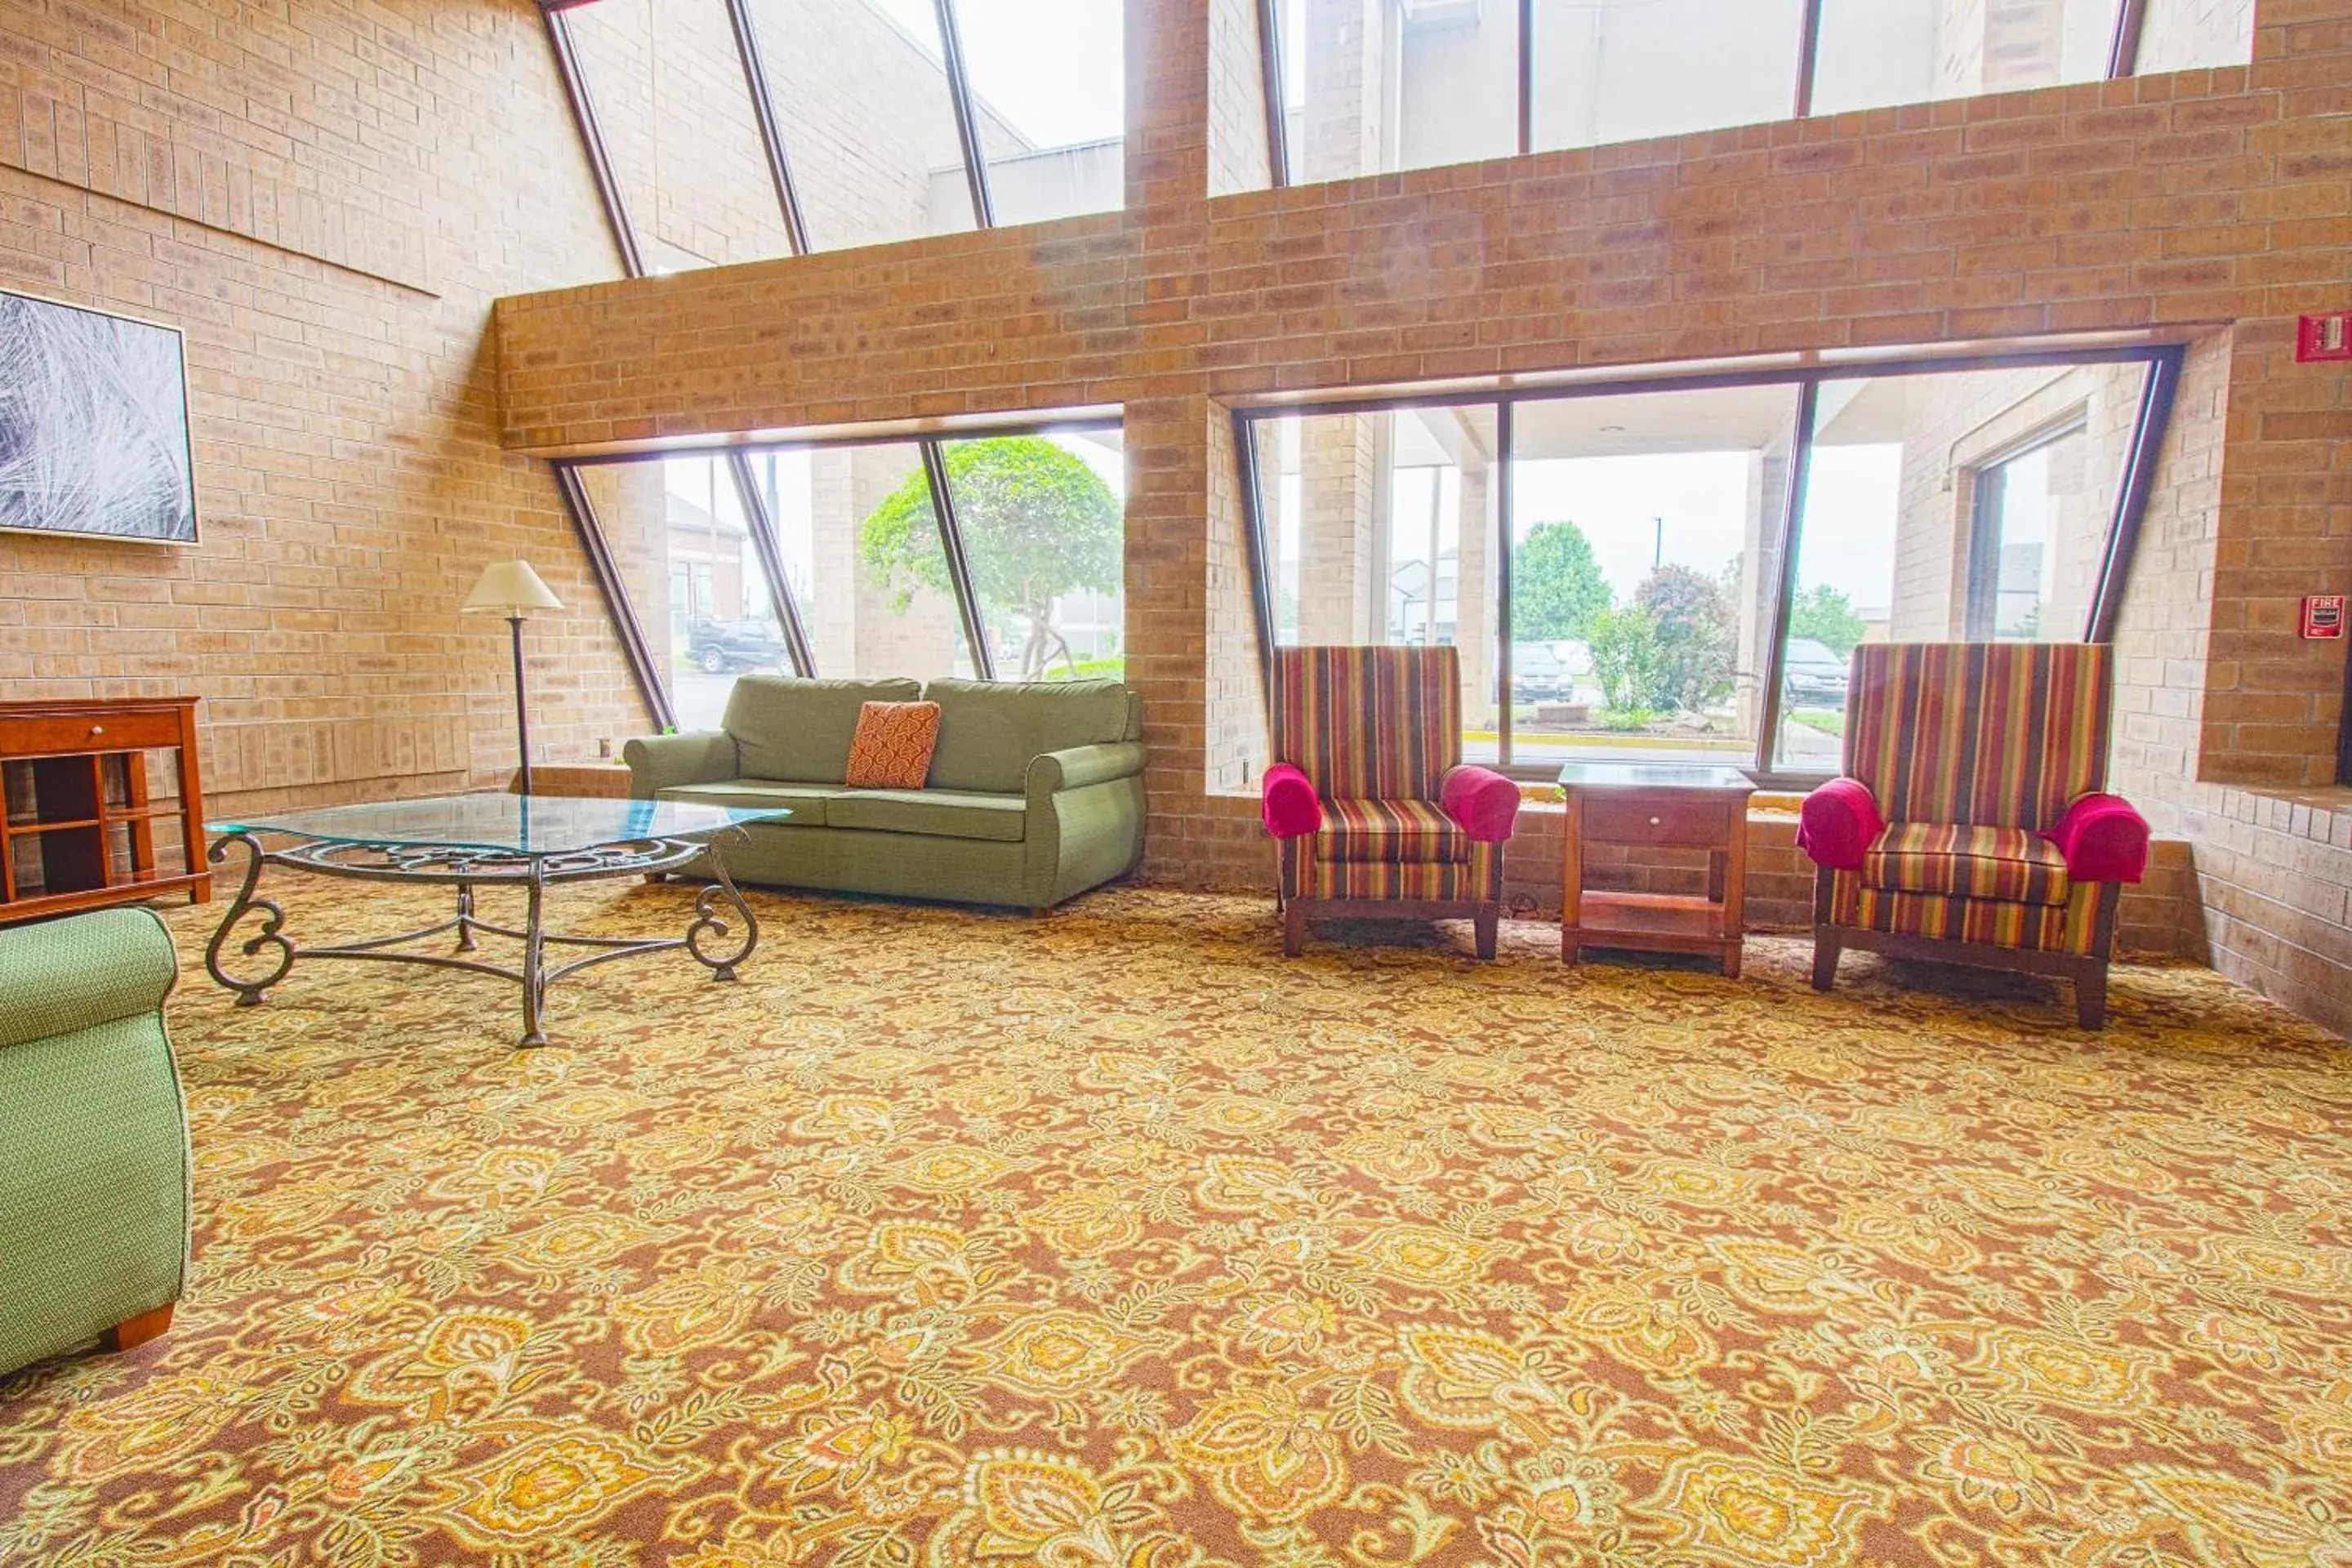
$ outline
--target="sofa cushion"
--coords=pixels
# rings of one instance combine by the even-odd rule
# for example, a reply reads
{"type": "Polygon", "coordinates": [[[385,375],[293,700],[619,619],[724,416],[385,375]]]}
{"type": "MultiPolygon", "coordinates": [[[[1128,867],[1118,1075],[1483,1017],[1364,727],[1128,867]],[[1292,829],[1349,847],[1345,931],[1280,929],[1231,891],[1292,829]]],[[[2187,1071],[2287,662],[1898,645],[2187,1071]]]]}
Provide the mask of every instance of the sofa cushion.
{"type": "Polygon", "coordinates": [[[1038,755],[1084,745],[1140,738],[1139,716],[1131,689],[1116,680],[1013,683],[940,679],[928,683],[922,695],[941,706],[940,731],[929,778],[931,788],[993,793],[1022,792],[1028,763],[1038,755]]]}
{"type": "Polygon", "coordinates": [[[827,826],[961,838],[1019,842],[1025,838],[1026,800],[1023,795],[930,789],[918,791],[863,790],[835,795],[825,804],[827,826]]]}
{"type": "Polygon", "coordinates": [[[709,805],[757,809],[789,809],[793,814],[788,822],[794,826],[825,826],[825,801],[842,792],[839,785],[781,784],[771,780],[747,779],[674,786],[656,791],[656,799],[709,805]]]}
{"type": "Polygon", "coordinates": [[[1895,823],[1872,844],[1862,867],[1862,882],[1875,889],[2053,906],[2067,903],[2071,886],[2063,854],[2048,840],[2022,828],[1939,824],[1895,823]]]}
{"type": "Polygon", "coordinates": [[[920,686],[913,679],[822,679],[752,675],[737,679],[726,710],[722,726],[737,740],[741,774],[750,778],[839,784],[845,777],[851,742],[865,702],[910,701],[920,697],[920,686]]]}

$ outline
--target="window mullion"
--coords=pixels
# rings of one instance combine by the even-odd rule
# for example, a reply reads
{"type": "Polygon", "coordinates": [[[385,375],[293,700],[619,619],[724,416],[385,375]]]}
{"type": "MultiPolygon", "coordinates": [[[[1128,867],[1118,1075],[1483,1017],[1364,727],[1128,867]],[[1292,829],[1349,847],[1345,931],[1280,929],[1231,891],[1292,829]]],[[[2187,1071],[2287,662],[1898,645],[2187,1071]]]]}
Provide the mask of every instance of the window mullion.
{"type": "Polygon", "coordinates": [[[1261,695],[1270,719],[1273,700],[1272,674],[1276,632],[1273,589],[1273,565],[1265,523],[1255,419],[1237,409],[1233,416],[1244,541],[1244,552],[1255,625],[1261,695]]]}
{"type": "Polygon", "coordinates": [[[1759,725],[1757,772],[1769,777],[1774,771],[1789,635],[1796,589],[1798,557],[1811,463],[1820,385],[1819,379],[1808,378],[1800,384],[1790,468],[1780,530],[1780,546],[1759,725]]]}
{"type": "Polygon", "coordinates": [[[567,19],[562,7],[542,6],[541,15],[561,79],[626,278],[643,277],[646,269],[635,226],[605,142],[586,78],[581,67],[567,19]]]}
{"type": "Polygon", "coordinates": [[[552,466],[558,489],[580,541],[645,704],[658,727],[667,731],[677,728],[677,714],[668,691],[663,683],[641,624],[591,499],[573,465],[558,462],[552,466]]]}
{"type": "Polygon", "coordinates": [[[1515,465],[1515,403],[1504,399],[1496,405],[1496,645],[1498,763],[1507,767],[1514,761],[1514,628],[1512,603],[1512,552],[1516,506],[1515,465]]]}
{"type": "Polygon", "coordinates": [[[1799,54],[1793,111],[1795,118],[1807,118],[1812,114],[1824,9],[1823,0],[1804,0],[1799,37],[1799,54]]]}
{"type": "Polygon", "coordinates": [[[954,0],[936,0],[944,66],[964,160],[976,226],[985,229],[995,226],[989,175],[980,139],[975,100],[971,89],[954,0]]]}
{"type": "Polygon", "coordinates": [[[1535,0],[1518,0],[1517,12],[1518,32],[1517,43],[1516,80],[1517,153],[1524,157],[1534,151],[1533,108],[1535,0]]]}
{"type": "Polygon", "coordinates": [[[941,444],[937,439],[924,439],[920,444],[921,456],[950,579],[976,676],[984,680],[996,679],[992,652],[983,635],[983,624],[957,517],[941,444]]]}
{"type": "Polygon", "coordinates": [[[1263,105],[1267,136],[1269,176],[1272,188],[1280,189],[1292,184],[1290,151],[1288,145],[1285,64],[1280,30],[1279,0],[1256,0],[1263,105]]]}
{"type": "Polygon", "coordinates": [[[2107,71],[2110,79],[2127,78],[2137,73],[2147,9],[2146,0],[2118,0],[2107,71]]]}
{"type": "Polygon", "coordinates": [[[816,674],[813,654],[784,565],[766,501],[758,486],[750,456],[739,448],[727,453],[727,460],[762,574],[766,579],[771,607],[784,636],[795,674],[807,678],[816,674]]]}
{"type": "Polygon", "coordinates": [[[2150,363],[2122,485],[2095,591],[2084,641],[2112,642],[2153,487],[2156,468],[2175,402],[2185,350],[2176,346],[2161,351],[2150,363]]]}
{"type": "Polygon", "coordinates": [[[812,248],[778,114],[748,0],[726,0],[747,88],[793,255],[807,255],[812,248]]]}

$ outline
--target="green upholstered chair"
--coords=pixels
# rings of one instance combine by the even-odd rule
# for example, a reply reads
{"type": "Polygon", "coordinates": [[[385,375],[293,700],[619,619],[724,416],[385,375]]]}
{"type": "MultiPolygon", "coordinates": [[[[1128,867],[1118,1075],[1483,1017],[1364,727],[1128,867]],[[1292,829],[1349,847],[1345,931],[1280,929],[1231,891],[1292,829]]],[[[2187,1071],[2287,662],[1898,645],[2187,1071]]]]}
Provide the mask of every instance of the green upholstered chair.
{"type": "Polygon", "coordinates": [[[189,1154],[183,1100],[161,1009],[177,977],[176,954],[160,919],[146,909],[114,909],[0,931],[0,1373],[99,1341],[108,1349],[125,1349],[163,1331],[184,1283],[189,1241],[189,1154]]]}

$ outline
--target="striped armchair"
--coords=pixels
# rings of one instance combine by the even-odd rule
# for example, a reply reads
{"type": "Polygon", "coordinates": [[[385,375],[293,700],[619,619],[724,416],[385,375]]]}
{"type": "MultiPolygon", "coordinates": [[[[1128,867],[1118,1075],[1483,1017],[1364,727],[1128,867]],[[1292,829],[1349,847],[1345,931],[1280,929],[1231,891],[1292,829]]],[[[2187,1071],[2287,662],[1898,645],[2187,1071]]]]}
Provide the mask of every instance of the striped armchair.
{"type": "Polygon", "coordinates": [[[2071,978],[2082,1027],[2102,1027],[2120,884],[2140,880],[2147,858],[2148,826],[2126,802],[2103,792],[2109,738],[2112,650],[2105,645],[2019,644],[1865,645],[1853,656],[1842,777],[1812,792],[1803,805],[1799,843],[1816,865],[1814,987],[1830,990],[1842,950],[1850,946],[1889,954],[2071,978]]]}
{"type": "Polygon", "coordinates": [[[1314,915],[1474,920],[1479,957],[1494,957],[1502,896],[1503,847],[1513,832],[1520,797],[1517,784],[1488,769],[1461,765],[1460,674],[1453,647],[1283,647],[1276,652],[1273,697],[1275,763],[1265,774],[1261,818],[1277,843],[1286,954],[1302,951],[1307,918],[1314,915]]]}

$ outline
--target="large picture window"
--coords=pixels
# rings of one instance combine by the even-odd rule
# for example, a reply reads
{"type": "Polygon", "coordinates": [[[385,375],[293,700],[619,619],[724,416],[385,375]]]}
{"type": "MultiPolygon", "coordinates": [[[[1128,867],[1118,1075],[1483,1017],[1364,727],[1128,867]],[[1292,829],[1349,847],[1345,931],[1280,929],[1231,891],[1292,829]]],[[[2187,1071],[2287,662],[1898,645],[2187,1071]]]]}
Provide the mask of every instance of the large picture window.
{"type": "Polygon", "coordinates": [[[2179,351],[2163,347],[2084,356],[2024,355],[1992,364],[1921,360],[1870,374],[1828,369],[1518,393],[1489,400],[1241,411],[1236,441],[1259,579],[1260,656],[1288,643],[1443,642],[1462,649],[1465,756],[1543,779],[1571,760],[1717,762],[1795,783],[1837,770],[1851,652],[1865,640],[2079,640],[2105,634],[2124,589],[2137,522],[2132,476],[2159,442],[2179,351]]]}
{"type": "Polygon", "coordinates": [[[1124,451],[1118,425],[1092,420],[945,438],[826,443],[558,462],[562,485],[657,719],[685,731],[716,728],[736,678],[747,673],[1059,680],[1124,673],[1124,451]]]}

